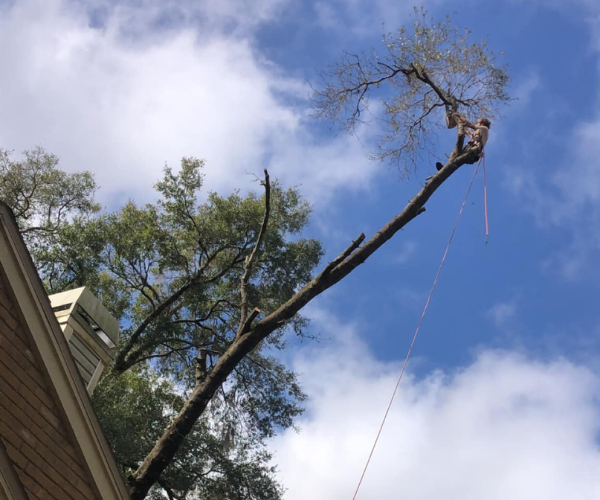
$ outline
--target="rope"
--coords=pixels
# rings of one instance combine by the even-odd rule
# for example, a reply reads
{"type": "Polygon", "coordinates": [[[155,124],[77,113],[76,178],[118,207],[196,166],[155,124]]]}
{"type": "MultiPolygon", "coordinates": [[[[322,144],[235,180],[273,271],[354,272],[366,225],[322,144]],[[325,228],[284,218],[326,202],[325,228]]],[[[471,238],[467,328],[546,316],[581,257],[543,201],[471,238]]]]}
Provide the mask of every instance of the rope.
{"type": "Polygon", "coordinates": [[[478,162],[468,188],[460,209],[453,229],[445,250],[428,296],[423,310],[409,348],[403,363],[402,368],[383,418],[359,481],[353,496],[351,500],[356,500],[359,491],[368,468],[383,429],[398,389],[417,338],[430,303],[431,299],[447,257],[449,250],[457,229],[468,198],[476,176],[478,171],[480,162],[478,162]]]}
{"type": "Polygon", "coordinates": [[[486,174],[485,157],[483,151],[478,164],[483,161],[483,168],[484,190],[484,205],[485,227],[485,232],[486,236],[485,243],[486,245],[488,243],[489,235],[488,212],[487,201],[487,181],[486,174]]]}

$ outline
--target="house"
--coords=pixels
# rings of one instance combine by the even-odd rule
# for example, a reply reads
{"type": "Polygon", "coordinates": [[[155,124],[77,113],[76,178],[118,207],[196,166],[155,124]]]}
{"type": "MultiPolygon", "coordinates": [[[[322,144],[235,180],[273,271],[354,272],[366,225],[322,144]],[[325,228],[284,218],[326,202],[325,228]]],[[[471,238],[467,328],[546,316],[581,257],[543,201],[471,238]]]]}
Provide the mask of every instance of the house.
{"type": "Polygon", "coordinates": [[[58,320],[19,232],[11,210],[0,201],[0,500],[52,499],[59,500],[129,500],[128,491],[92,408],[88,395],[100,375],[102,362],[110,352],[110,342],[115,343],[114,321],[107,317],[90,293],[82,289],[52,297],[58,320]],[[100,339],[109,347],[104,348],[101,343],[89,350],[84,341],[91,338],[100,339]]]}

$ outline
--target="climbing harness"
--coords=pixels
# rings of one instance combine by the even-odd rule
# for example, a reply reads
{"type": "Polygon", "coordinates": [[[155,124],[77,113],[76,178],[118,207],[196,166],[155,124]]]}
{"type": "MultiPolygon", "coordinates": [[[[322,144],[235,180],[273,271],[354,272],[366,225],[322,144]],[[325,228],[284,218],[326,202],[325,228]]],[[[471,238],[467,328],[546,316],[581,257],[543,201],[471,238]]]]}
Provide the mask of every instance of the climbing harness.
{"type": "Polygon", "coordinates": [[[485,166],[484,156],[482,152],[474,172],[458,214],[457,218],[430,290],[423,310],[405,358],[397,381],[375,439],[353,496],[351,500],[356,500],[359,491],[368,468],[381,434],[405,371],[408,362],[419,333],[439,278],[461,218],[480,165],[483,161],[484,181],[484,193],[486,232],[486,244],[488,236],[487,201],[487,196],[485,166]]]}

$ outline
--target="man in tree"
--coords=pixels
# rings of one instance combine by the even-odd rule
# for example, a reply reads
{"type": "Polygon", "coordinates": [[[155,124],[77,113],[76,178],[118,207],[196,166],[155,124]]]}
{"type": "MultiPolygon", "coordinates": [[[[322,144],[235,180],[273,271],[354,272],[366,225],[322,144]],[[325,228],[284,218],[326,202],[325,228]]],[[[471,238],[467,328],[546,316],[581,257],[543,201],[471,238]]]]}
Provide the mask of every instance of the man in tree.
{"type": "Polygon", "coordinates": [[[488,48],[485,40],[472,43],[470,31],[456,27],[450,18],[440,22],[430,21],[426,11],[416,8],[413,23],[383,37],[384,49],[363,54],[347,54],[322,75],[326,84],[314,92],[317,116],[337,121],[346,131],[355,132],[358,125],[364,128],[365,118],[372,102],[377,101],[376,118],[382,134],[372,157],[397,163],[407,175],[417,167],[424,151],[430,151],[435,138],[435,131],[442,128],[457,129],[457,140],[446,164],[455,167],[476,162],[478,157],[476,148],[465,148],[466,124],[459,120],[460,116],[493,118],[501,105],[512,100],[505,91],[508,81],[506,67],[496,65],[496,57],[488,48]]]}
{"type": "MultiPolygon", "coordinates": [[[[307,304],[346,277],[417,216],[424,213],[430,196],[460,167],[478,161],[480,149],[464,146],[467,125],[458,121],[456,141],[446,166],[370,239],[361,234],[314,276],[313,271],[323,253],[319,242],[297,237],[307,222],[310,209],[296,192],[271,183],[265,169],[264,195],[218,197],[214,192],[201,204],[197,194],[202,184],[201,161],[185,157],[177,174],[166,168],[164,179],[156,185],[161,199],[143,207],[130,203],[117,212],[91,217],[94,206],[83,205],[71,218],[60,217],[59,231],[36,231],[26,212],[21,221],[23,233],[41,235],[31,251],[49,288],[64,288],[88,284],[123,323],[123,336],[113,369],[115,385],[115,392],[136,396],[133,405],[147,412],[146,423],[132,419],[142,429],[132,441],[117,427],[115,436],[121,438],[132,500],[161,498],[161,488],[170,496],[226,500],[243,498],[276,499],[279,493],[262,448],[253,445],[292,425],[304,396],[294,375],[268,351],[283,348],[286,330],[300,334],[306,322],[300,314],[307,304]],[[154,385],[164,377],[187,388],[184,394],[168,388],[156,395],[151,407],[126,387],[138,387],[135,372],[150,366],[158,372],[154,385]],[[167,415],[162,412],[171,392],[180,396],[167,415]],[[230,428],[235,430],[236,440],[225,446],[230,428]],[[125,448],[135,440],[133,449],[125,448]]],[[[382,54],[346,55],[325,80],[325,87],[315,93],[317,115],[340,121],[350,132],[361,120],[372,96],[379,96],[387,128],[376,157],[416,165],[421,153],[429,150],[434,130],[444,127],[443,110],[448,108],[473,116],[494,116],[494,108],[510,99],[504,91],[509,78],[504,68],[496,66],[485,42],[469,43],[470,32],[453,26],[450,19],[440,23],[431,22],[424,11],[419,11],[413,24],[385,37],[382,54]]],[[[6,183],[0,182],[0,196],[10,197],[21,176],[11,176],[21,170],[8,164],[6,183]]],[[[103,421],[120,423],[122,405],[115,405],[103,421]]],[[[20,200],[31,192],[26,185],[18,190],[14,205],[31,206],[20,200]]],[[[82,178],[80,193],[85,202],[88,187],[82,178]]],[[[44,196],[38,203],[54,207],[44,196]]],[[[105,401],[114,401],[112,394],[106,393],[105,401]]],[[[53,230],[54,217],[45,225],[53,230]]],[[[143,383],[149,378],[139,371],[143,383]]]]}
{"type": "MultiPolygon", "coordinates": [[[[492,122],[486,118],[481,118],[474,124],[461,115],[455,113],[451,115],[454,122],[460,122],[466,128],[472,129],[474,131],[465,130],[466,135],[470,138],[466,146],[467,149],[474,149],[476,148],[480,150],[482,154],[489,137],[489,130],[492,122]]],[[[439,171],[445,166],[440,162],[436,162],[436,169],[439,171]]]]}
{"type": "Polygon", "coordinates": [[[467,142],[467,147],[475,147],[480,148],[482,152],[489,137],[489,129],[492,123],[486,118],[481,118],[477,120],[476,124],[473,124],[467,120],[463,118],[463,122],[464,126],[473,130],[475,132],[466,131],[466,132],[470,139],[468,143],[467,142]]]}

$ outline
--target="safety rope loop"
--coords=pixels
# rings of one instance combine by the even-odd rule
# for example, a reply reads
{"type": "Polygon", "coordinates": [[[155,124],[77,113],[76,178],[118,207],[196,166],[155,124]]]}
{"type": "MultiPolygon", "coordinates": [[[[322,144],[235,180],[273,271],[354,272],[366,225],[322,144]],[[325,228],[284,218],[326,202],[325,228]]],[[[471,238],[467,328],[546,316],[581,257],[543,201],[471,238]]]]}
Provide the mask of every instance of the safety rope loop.
{"type": "Polygon", "coordinates": [[[476,167],[461,206],[454,226],[430,290],[423,310],[402,366],[400,374],[398,378],[375,439],[352,499],[356,500],[359,491],[377,445],[400,384],[406,369],[411,354],[415,344],[431,300],[434,291],[437,285],[441,272],[446,260],[450,247],[455,235],[467,201],[481,162],[481,158],[476,167]]]}

